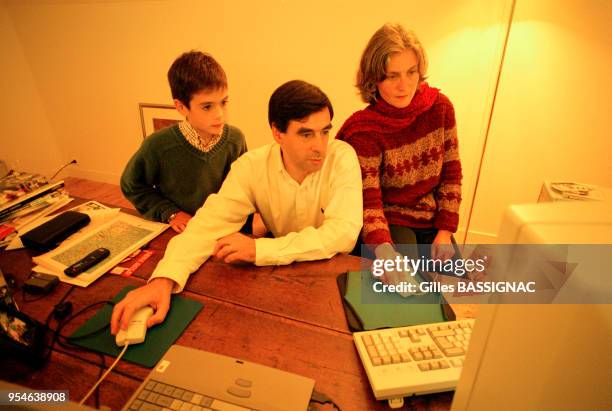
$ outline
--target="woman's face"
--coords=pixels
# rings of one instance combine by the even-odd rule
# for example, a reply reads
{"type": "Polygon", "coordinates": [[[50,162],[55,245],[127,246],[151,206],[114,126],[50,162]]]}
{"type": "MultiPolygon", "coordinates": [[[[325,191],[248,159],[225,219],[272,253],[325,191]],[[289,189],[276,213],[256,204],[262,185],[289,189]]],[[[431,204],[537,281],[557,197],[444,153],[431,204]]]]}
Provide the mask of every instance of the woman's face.
{"type": "Polygon", "coordinates": [[[389,104],[398,108],[403,108],[409,105],[417,89],[419,81],[418,60],[415,52],[410,48],[401,52],[393,53],[390,57],[386,69],[386,78],[377,84],[378,91],[381,97],[389,104]]]}

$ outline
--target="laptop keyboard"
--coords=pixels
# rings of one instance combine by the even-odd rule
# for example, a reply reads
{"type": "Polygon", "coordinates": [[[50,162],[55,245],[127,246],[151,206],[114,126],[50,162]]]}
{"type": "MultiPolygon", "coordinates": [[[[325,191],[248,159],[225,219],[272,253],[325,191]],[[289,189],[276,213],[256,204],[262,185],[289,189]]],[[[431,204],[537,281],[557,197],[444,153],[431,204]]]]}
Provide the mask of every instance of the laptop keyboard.
{"type": "Polygon", "coordinates": [[[129,406],[128,410],[132,411],[166,411],[170,410],[179,411],[202,411],[206,410],[223,411],[251,411],[251,409],[247,408],[223,401],[198,393],[170,385],[150,379],[138,395],[129,406]]]}

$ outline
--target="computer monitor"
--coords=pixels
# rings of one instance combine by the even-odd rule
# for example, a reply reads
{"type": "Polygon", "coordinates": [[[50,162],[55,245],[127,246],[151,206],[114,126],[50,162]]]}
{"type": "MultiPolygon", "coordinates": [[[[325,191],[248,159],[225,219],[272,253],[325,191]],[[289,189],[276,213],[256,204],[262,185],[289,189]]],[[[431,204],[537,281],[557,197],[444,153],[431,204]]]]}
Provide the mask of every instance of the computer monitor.
{"type": "MultiPolygon", "coordinates": [[[[582,409],[595,410],[612,409],[612,356],[609,351],[612,346],[612,304],[497,304],[479,306],[477,318],[460,380],[457,385],[452,410],[571,410],[582,409]]],[[[513,206],[509,208],[503,220],[498,243],[575,244],[612,244],[612,211],[608,203],[548,203],[513,206]]]]}
{"type": "Polygon", "coordinates": [[[607,244],[612,243],[612,198],[608,201],[602,202],[581,201],[540,203],[513,205],[509,206],[504,214],[497,238],[497,244],[607,244]]]}

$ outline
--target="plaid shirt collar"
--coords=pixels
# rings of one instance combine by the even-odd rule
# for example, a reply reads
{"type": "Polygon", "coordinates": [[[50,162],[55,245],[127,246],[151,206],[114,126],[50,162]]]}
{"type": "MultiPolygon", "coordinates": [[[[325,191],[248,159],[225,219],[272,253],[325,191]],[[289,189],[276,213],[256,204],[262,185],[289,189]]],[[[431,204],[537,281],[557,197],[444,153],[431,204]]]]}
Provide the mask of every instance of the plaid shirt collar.
{"type": "Polygon", "coordinates": [[[203,141],[199,134],[187,120],[184,120],[179,123],[179,129],[189,144],[199,150],[203,152],[208,152],[218,143],[221,138],[221,134],[214,136],[207,141],[203,141]]]}

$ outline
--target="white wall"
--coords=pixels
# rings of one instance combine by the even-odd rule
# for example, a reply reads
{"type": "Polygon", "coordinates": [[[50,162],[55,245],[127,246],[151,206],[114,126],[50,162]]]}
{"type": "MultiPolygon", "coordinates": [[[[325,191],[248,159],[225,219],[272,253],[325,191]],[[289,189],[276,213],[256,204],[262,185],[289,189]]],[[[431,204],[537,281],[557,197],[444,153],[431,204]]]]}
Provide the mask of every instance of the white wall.
{"type": "Polygon", "coordinates": [[[76,158],[80,165],[69,170],[73,175],[116,184],[128,157],[138,148],[141,138],[138,102],[171,103],[166,77],[167,69],[176,56],[189,49],[199,49],[211,52],[227,70],[230,84],[230,121],[245,132],[249,146],[253,148],[271,141],[267,118],[267,102],[272,90],[287,80],[301,78],[319,85],[331,97],[336,113],[334,123],[336,131],[352,112],[363,107],[353,86],[358,59],[370,36],[385,22],[397,21],[416,31],[424,44],[430,59],[430,84],[439,88],[452,99],[456,109],[464,176],[462,219],[469,204],[498,57],[509,0],[418,1],[414,0],[392,0],[377,4],[370,1],[279,0],[243,1],[53,1],[9,2],[7,8],[33,75],[30,85],[39,91],[64,161],[76,158]]]}
{"type": "Polygon", "coordinates": [[[2,105],[0,111],[0,123],[2,127],[0,134],[0,160],[4,161],[9,168],[39,172],[48,175],[54,173],[64,162],[59,150],[55,136],[48,119],[47,111],[34,81],[31,68],[25,58],[22,47],[14,29],[13,24],[4,6],[0,4],[0,60],[2,64],[0,79],[0,87],[2,98],[2,105]]]}
{"type": "Polygon", "coordinates": [[[582,1],[575,0],[560,2],[548,0],[518,2],[501,82],[475,206],[475,211],[470,230],[469,242],[482,242],[492,238],[498,231],[503,210],[508,204],[536,202],[543,180],[575,181],[612,187],[610,123],[612,84],[610,77],[612,70],[612,2],[600,0],[582,1]]]}

